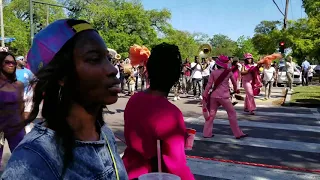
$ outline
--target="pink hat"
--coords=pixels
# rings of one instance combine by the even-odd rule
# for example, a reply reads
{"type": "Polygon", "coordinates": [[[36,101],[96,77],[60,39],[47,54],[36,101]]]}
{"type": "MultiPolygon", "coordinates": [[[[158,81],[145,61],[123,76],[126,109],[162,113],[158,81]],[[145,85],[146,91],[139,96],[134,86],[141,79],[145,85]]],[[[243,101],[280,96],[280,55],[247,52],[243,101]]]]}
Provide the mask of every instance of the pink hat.
{"type": "Polygon", "coordinates": [[[221,55],[220,55],[216,61],[215,63],[219,66],[223,68],[227,69],[228,67],[229,58],[227,56],[221,55]]]}
{"type": "Polygon", "coordinates": [[[253,59],[253,58],[252,54],[248,53],[246,53],[245,55],[244,53],[244,58],[247,59],[253,59]]]}

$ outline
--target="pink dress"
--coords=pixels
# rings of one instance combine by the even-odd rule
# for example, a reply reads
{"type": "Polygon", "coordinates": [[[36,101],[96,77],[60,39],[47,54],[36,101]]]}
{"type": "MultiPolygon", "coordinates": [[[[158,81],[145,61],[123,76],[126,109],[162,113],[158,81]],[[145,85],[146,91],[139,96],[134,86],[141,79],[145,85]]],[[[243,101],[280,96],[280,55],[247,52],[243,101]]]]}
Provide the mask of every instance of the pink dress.
{"type": "Polygon", "coordinates": [[[233,66],[232,69],[233,75],[236,81],[238,81],[239,77],[239,70],[237,66],[233,66]]]}
{"type": "MultiPolygon", "coordinates": [[[[244,105],[244,110],[247,111],[251,111],[249,112],[256,110],[256,104],[254,98],[253,89],[252,85],[253,77],[252,73],[249,73],[245,75],[242,75],[242,80],[243,86],[245,90],[246,95],[244,105]]],[[[253,65],[244,65],[245,70],[249,70],[252,66],[253,65]]]]}
{"type": "Polygon", "coordinates": [[[204,137],[212,137],[213,123],[217,111],[219,106],[221,106],[225,108],[227,112],[230,125],[232,131],[235,137],[239,137],[244,135],[244,134],[241,130],[238,125],[236,112],[234,108],[230,99],[229,84],[229,79],[231,79],[231,81],[235,90],[237,90],[237,84],[232,72],[229,72],[229,73],[211,95],[210,97],[207,97],[209,91],[214,83],[222,73],[223,73],[224,69],[220,69],[212,71],[211,75],[210,75],[208,83],[204,92],[204,96],[208,98],[210,98],[210,110],[209,108],[210,113],[209,113],[211,118],[207,119],[204,125],[203,134],[204,137]]]}
{"type": "Polygon", "coordinates": [[[124,128],[125,139],[128,144],[123,157],[123,161],[130,179],[138,178],[140,175],[157,171],[157,140],[161,140],[162,156],[162,167],[163,171],[179,176],[183,180],[194,180],[194,177],[187,165],[187,162],[185,152],[185,141],[186,129],[182,113],[176,106],[171,103],[164,97],[148,94],[144,92],[139,92],[131,97],[126,106],[124,114],[124,119],[125,123],[124,128]]]}

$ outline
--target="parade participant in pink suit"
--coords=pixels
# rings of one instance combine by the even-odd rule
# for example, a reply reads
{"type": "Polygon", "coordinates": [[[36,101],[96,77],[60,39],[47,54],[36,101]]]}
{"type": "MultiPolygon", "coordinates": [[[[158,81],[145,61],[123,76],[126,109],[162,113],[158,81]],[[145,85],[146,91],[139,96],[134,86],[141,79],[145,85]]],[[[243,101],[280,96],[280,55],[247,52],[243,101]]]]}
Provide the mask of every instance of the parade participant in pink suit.
{"type": "Polygon", "coordinates": [[[158,171],[159,160],[162,162],[162,172],[173,174],[178,176],[183,180],[193,180],[195,179],[190,169],[187,165],[187,161],[185,151],[185,140],[187,132],[182,112],[173,104],[168,101],[168,95],[172,86],[180,79],[182,61],[178,46],[165,43],[154,46],[146,64],[150,86],[147,90],[134,94],[129,100],[125,108],[124,115],[124,131],[125,141],[127,146],[124,153],[123,160],[130,180],[137,180],[141,175],[158,171]],[[157,156],[157,140],[161,140],[161,155],[157,156]],[[163,69],[159,68],[164,65],[171,64],[166,67],[164,75],[163,69]]]}
{"type": "Polygon", "coordinates": [[[208,117],[205,116],[206,120],[203,131],[203,137],[208,138],[213,137],[212,128],[213,130],[213,123],[218,107],[221,106],[225,108],[228,114],[228,117],[231,129],[235,137],[238,139],[248,136],[242,132],[238,125],[237,120],[236,112],[234,108],[230,99],[229,86],[229,79],[231,79],[235,92],[239,93],[239,90],[237,88],[237,84],[232,72],[230,68],[228,68],[228,56],[218,56],[220,57],[216,60],[217,70],[212,71],[207,85],[203,94],[203,106],[207,107],[209,115],[208,117]]]}
{"type": "Polygon", "coordinates": [[[253,56],[249,53],[248,53],[244,55],[245,61],[244,66],[243,66],[241,71],[243,86],[245,90],[246,96],[245,98],[244,109],[245,112],[249,112],[250,115],[254,115],[254,111],[256,110],[256,104],[254,98],[252,82],[253,80],[253,76],[252,72],[254,69],[253,60],[253,56]]]}

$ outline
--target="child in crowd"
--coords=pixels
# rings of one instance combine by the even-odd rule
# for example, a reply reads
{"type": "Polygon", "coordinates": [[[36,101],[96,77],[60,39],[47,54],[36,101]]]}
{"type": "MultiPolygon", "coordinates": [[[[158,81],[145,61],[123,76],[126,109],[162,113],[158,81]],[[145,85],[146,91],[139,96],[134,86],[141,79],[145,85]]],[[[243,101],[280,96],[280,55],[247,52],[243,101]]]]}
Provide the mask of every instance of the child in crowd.
{"type": "Polygon", "coordinates": [[[132,72],[128,79],[129,89],[129,94],[132,96],[134,94],[135,90],[136,76],[135,78],[134,72],[132,72]]]}

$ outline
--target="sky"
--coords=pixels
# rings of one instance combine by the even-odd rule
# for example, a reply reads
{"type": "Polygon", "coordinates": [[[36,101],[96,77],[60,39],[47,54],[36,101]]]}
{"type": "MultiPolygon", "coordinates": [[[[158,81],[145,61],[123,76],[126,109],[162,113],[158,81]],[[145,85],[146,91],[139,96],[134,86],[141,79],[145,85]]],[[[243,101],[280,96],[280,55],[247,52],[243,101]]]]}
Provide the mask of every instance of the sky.
{"type": "MultiPolygon", "coordinates": [[[[211,38],[215,34],[223,34],[228,36],[232,39],[235,40],[242,35],[253,37],[254,33],[254,29],[261,21],[266,20],[270,21],[275,20],[281,20],[283,23],[283,16],[274,4],[272,0],[142,0],[145,9],[149,10],[152,9],[161,9],[166,8],[170,10],[172,15],[170,22],[175,29],[188,31],[192,33],[195,32],[200,32],[208,34],[211,38]]],[[[289,20],[295,20],[306,16],[302,7],[302,0],[290,0],[289,6],[288,17],[289,20]]],[[[285,8],[285,0],[275,0],[283,12],[285,8]]]]}

